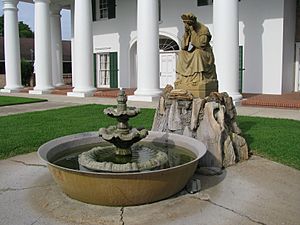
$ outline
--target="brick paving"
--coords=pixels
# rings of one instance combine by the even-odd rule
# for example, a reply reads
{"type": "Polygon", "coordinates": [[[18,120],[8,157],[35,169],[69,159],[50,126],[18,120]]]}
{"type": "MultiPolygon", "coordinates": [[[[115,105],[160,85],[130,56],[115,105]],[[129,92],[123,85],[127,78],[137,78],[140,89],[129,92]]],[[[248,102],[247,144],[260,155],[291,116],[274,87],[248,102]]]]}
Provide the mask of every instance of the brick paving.
{"type": "MultiPolygon", "coordinates": [[[[291,92],[293,93],[288,93],[280,95],[260,94],[243,94],[243,98],[240,105],[244,106],[269,107],[281,108],[300,109],[300,92],[291,92]]],[[[94,95],[95,97],[108,98],[113,98],[117,97],[119,90],[118,88],[98,88],[94,95]]],[[[63,86],[54,89],[50,94],[61,95],[67,95],[67,93],[72,91],[72,86],[63,86]]],[[[136,89],[124,88],[126,95],[133,95],[136,89]]],[[[34,88],[27,87],[23,89],[22,88],[21,92],[26,93],[34,88]]]]}
{"type": "Polygon", "coordinates": [[[291,92],[293,93],[288,93],[280,95],[276,95],[262,94],[252,96],[246,94],[244,99],[241,101],[241,105],[244,106],[260,106],[269,107],[284,108],[299,109],[300,107],[300,92],[291,92]]]}

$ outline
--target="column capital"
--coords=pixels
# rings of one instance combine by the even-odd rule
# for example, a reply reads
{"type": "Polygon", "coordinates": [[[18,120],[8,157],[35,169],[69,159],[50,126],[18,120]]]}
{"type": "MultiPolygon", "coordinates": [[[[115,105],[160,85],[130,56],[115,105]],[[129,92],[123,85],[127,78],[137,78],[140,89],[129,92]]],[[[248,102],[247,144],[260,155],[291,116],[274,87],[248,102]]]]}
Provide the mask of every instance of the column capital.
{"type": "Polygon", "coordinates": [[[16,10],[16,11],[18,10],[17,5],[19,2],[19,0],[3,0],[3,11],[8,10],[16,10]]]}

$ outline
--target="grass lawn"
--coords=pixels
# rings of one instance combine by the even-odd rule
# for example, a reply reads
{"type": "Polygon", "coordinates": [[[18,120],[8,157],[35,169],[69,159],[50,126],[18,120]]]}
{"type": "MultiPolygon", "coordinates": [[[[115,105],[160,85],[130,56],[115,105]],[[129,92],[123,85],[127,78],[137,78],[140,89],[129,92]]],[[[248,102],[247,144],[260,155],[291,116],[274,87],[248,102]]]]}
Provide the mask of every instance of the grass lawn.
{"type": "MultiPolygon", "coordinates": [[[[101,127],[105,127],[116,123],[116,121],[103,114],[103,109],[108,106],[94,105],[75,106],[59,109],[13,115],[0,117],[0,159],[4,159],[19,154],[28,153],[37,150],[40,145],[54,138],[66,135],[77,133],[97,130],[101,127]]],[[[300,121],[289,120],[239,116],[238,121],[240,127],[247,142],[254,153],[275,161],[300,169],[300,121]]],[[[130,124],[136,127],[144,127],[150,130],[154,114],[154,109],[142,109],[140,114],[137,117],[130,120],[130,124]]]]}
{"type": "MultiPolygon", "coordinates": [[[[37,150],[40,145],[54,138],[66,135],[83,132],[92,131],[96,131],[101,127],[105,127],[116,123],[117,121],[103,114],[103,110],[108,106],[98,105],[91,105],[77,106],[51,110],[27,113],[0,117],[0,159],[7,158],[19,154],[28,153],[37,150]]],[[[142,109],[140,114],[137,117],[130,120],[130,124],[137,127],[143,126],[148,129],[151,129],[153,116],[154,116],[154,110],[146,109],[142,109]]]]}
{"type": "Polygon", "coordinates": [[[36,102],[40,102],[47,101],[46,99],[28,98],[19,97],[9,96],[0,96],[0,107],[3,106],[11,105],[22,104],[32,103],[36,102]]]}
{"type": "Polygon", "coordinates": [[[264,157],[298,169],[300,170],[300,121],[291,120],[285,119],[277,119],[257,117],[238,116],[238,123],[248,144],[251,150],[256,154],[264,157]]]}

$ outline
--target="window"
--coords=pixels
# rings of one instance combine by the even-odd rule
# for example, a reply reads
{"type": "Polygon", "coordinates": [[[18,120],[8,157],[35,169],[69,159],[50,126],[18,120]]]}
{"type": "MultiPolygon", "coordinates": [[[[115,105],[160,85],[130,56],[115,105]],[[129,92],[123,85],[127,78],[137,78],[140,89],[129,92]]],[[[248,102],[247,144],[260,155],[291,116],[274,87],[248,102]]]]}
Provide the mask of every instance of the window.
{"type": "Polygon", "coordinates": [[[177,43],[173,40],[169,38],[165,37],[160,37],[159,42],[159,49],[163,51],[174,51],[179,50],[179,47],[177,43]]]}
{"type": "Polygon", "coordinates": [[[107,1],[109,0],[100,0],[99,5],[99,16],[100,14],[99,18],[101,19],[106,18],[108,18],[108,3],[107,1]]]}
{"type": "Polygon", "coordinates": [[[116,18],[116,0],[92,0],[93,16],[93,21],[99,20],[116,18]]]}
{"type": "Polygon", "coordinates": [[[109,54],[107,53],[103,53],[105,54],[100,54],[100,79],[99,81],[101,86],[108,86],[109,88],[110,82],[110,61],[109,54]]]}
{"type": "Polygon", "coordinates": [[[99,19],[109,19],[116,18],[116,4],[115,0],[99,0],[99,19]]]}
{"type": "Polygon", "coordinates": [[[197,6],[203,6],[208,5],[212,5],[213,1],[214,0],[197,0],[197,6]]]}
{"type": "MultiPolygon", "coordinates": [[[[211,4],[213,4],[213,0],[197,0],[197,6],[213,5],[211,4]]],[[[239,1],[240,3],[240,0],[239,1]]]]}

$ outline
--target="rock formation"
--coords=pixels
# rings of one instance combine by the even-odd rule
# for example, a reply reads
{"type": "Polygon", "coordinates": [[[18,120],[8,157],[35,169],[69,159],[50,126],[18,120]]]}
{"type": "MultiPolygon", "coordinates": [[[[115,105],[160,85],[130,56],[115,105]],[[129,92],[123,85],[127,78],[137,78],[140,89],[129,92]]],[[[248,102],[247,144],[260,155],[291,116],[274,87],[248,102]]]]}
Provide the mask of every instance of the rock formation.
{"type": "Polygon", "coordinates": [[[154,131],[168,132],[180,134],[195,138],[203,142],[207,148],[207,153],[199,162],[200,167],[214,167],[221,168],[230,166],[240,161],[248,159],[248,149],[246,141],[241,135],[241,131],[237,125],[236,119],[237,113],[231,97],[226,93],[213,92],[208,96],[204,98],[193,98],[191,94],[185,90],[173,90],[171,86],[167,86],[159,101],[159,105],[156,111],[152,129],[154,131]]]}

